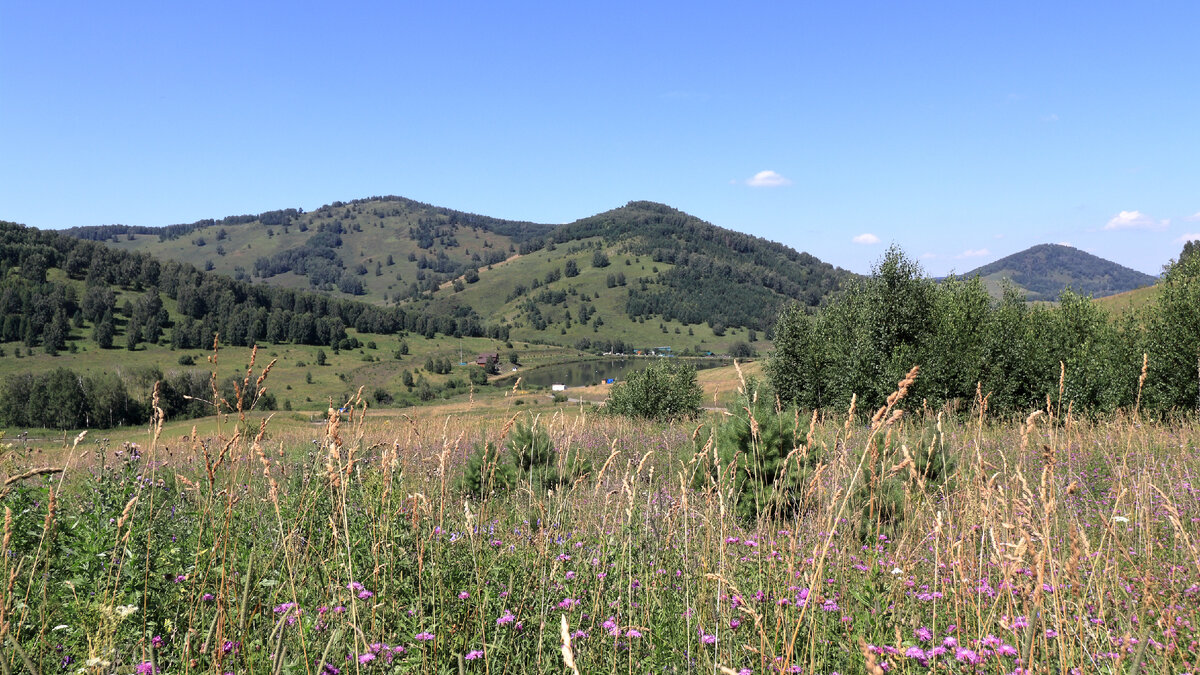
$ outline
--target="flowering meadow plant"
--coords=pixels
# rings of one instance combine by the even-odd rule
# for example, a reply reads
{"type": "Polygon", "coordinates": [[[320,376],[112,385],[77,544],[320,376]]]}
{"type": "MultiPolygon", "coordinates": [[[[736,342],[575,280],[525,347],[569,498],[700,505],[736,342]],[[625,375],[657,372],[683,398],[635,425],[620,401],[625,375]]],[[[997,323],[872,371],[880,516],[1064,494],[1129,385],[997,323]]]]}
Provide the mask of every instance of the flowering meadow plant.
{"type": "MultiPolygon", "coordinates": [[[[510,416],[416,417],[401,425],[334,410],[323,433],[262,420],[232,419],[209,435],[157,431],[136,453],[85,438],[61,454],[65,471],[22,478],[4,498],[0,655],[7,672],[69,673],[559,673],[564,672],[903,673],[1195,672],[1200,644],[1200,487],[1200,429],[1193,423],[1073,419],[1064,402],[1017,421],[991,420],[979,409],[959,415],[904,408],[898,396],[889,411],[801,419],[788,443],[818,459],[805,465],[804,502],[793,509],[741,509],[736,501],[765,491],[732,488],[754,470],[753,456],[722,466],[693,444],[696,424],[636,422],[579,411],[530,420],[553,442],[544,464],[571,481],[486,494],[456,488],[472,447],[504,447],[510,416]],[[916,453],[952,453],[952,476],[934,485],[916,453]],[[886,511],[858,488],[874,480],[893,491],[886,511]],[[586,473],[573,472],[575,457],[590,464],[586,473]]],[[[9,477],[40,458],[7,455],[9,477]]]]}

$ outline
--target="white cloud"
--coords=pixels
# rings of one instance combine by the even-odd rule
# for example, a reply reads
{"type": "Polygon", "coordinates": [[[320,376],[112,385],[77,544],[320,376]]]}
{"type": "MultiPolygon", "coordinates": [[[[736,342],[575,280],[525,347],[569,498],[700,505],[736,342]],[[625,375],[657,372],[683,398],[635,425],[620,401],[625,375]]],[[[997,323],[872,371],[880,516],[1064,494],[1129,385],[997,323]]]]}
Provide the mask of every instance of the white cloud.
{"type": "Polygon", "coordinates": [[[863,233],[852,238],[853,243],[864,245],[872,245],[880,243],[880,239],[875,235],[871,233],[863,233]]]}
{"type": "Polygon", "coordinates": [[[1166,229],[1170,223],[1169,218],[1159,221],[1146,214],[1135,211],[1122,211],[1108,221],[1103,230],[1137,229],[1159,231],[1166,229]]]}
{"type": "Polygon", "coordinates": [[[1191,241],[1200,241],[1200,232],[1195,233],[1185,233],[1180,237],[1175,240],[1175,243],[1185,243],[1191,241]]]}
{"type": "Polygon", "coordinates": [[[925,252],[919,258],[928,260],[929,259],[934,259],[938,258],[938,254],[931,252],[925,252]]]}
{"type": "Polygon", "coordinates": [[[752,187],[778,187],[791,185],[792,181],[772,170],[765,170],[757,173],[751,178],[746,180],[746,184],[752,187]]]}
{"type": "Polygon", "coordinates": [[[1187,217],[1183,220],[1190,222],[1196,222],[1200,221],[1200,212],[1187,217]]]}
{"type": "Polygon", "coordinates": [[[1070,247],[1074,248],[1073,244],[1071,242],[1067,241],[1061,241],[1057,243],[1057,245],[1070,247]]]}
{"type": "Polygon", "coordinates": [[[1057,114],[1052,113],[1042,117],[1042,121],[1047,122],[1058,122],[1059,118],[1057,114]]]}
{"type": "Polygon", "coordinates": [[[956,257],[960,258],[981,257],[989,255],[990,251],[986,248],[979,249],[967,249],[956,257]]]}

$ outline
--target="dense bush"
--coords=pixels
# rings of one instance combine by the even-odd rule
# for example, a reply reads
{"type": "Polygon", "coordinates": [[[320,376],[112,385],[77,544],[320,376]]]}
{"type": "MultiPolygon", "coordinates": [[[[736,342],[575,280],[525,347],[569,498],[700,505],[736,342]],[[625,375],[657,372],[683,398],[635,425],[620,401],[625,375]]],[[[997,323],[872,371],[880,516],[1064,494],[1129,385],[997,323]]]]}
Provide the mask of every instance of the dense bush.
{"type": "Polygon", "coordinates": [[[1161,409],[1183,405],[1189,393],[1194,401],[1197,350],[1188,343],[1200,343],[1200,316],[1200,293],[1181,290],[1176,304],[1165,303],[1142,321],[1151,326],[1163,324],[1145,335],[1132,317],[1117,322],[1088,298],[1065,291],[1056,306],[1029,305],[1010,287],[998,302],[989,296],[980,279],[948,279],[937,284],[897,248],[891,248],[866,280],[850,284],[843,294],[813,317],[796,305],[784,311],[775,325],[774,350],[765,370],[780,399],[807,408],[847,408],[853,395],[867,408],[879,407],[908,368],[920,364],[922,371],[909,396],[933,406],[974,401],[978,386],[994,412],[1025,411],[1045,405],[1047,396],[1059,397],[1059,377],[1064,368],[1063,399],[1089,411],[1100,412],[1132,407],[1136,401],[1142,352],[1148,352],[1151,364],[1169,368],[1171,374],[1158,382],[1154,403],[1161,409]],[[1168,307],[1177,307],[1178,313],[1167,317],[1168,307]]]}
{"type": "Polygon", "coordinates": [[[637,418],[663,420],[695,417],[701,411],[702,391],[697,382],[695,369],[689,365],[662,360],[643,370],[631,373],[626,381],[614,386],[606,402],[605,409],[609,413],[637,418]]]}

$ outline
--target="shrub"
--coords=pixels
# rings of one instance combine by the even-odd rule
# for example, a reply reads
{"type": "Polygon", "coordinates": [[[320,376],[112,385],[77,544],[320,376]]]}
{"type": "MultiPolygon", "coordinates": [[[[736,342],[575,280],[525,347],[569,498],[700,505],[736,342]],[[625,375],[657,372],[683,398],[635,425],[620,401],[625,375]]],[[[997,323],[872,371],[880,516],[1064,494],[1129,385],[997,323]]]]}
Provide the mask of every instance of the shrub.
{"type": "Polygon", "coordinates": [[[697,383],[695,369],[685,364],[662,361],[639,372],[632,373],[627,381],[614,386],[606,402],[605,408],[609,413],[637,418],[664,420],[695,417],[701,412],[702,391],[697,383]]]}
{"type": "Polygon", "coordinates": [[[764,514],[789,517],[802,510],[807,502],[807,488],[822,455],[815,448],[805,447],[805,438],[800,436],[799,413],[795,408],[778,410],[768,402],[774,397],[763,396],[752,382],[747,389],[756,393],[743,396],[729,408],[730,417],[711,432],[711,441],[715,446],[719,464],[693,479],[698,488],[716,479],[730,480],[735,502],[734,511],[742,518],[750,520],[764,514]]]}
{"type": "Polygon", "coordinates": [[[860,453],[858,460],[862,461],[863,471],[851,497],[851,512],[859,514],[858,533],[865,540],[872,540],[881,533],[898,531],[910,511],[929,494],[950,487],[950,479],[957,466],[957,457],[946,450],[939,416],[937,424],[924,428],[910,450],[907,443],[892,440],[901,434],[876,435],[863,451],[869,455],[864,459],[860,453]]]}
{"type": "Polygon", "coordinates": [[[489,442],[482,445],[477,445],[473,452],[468,456],[464,471],[458,482],[459,489],[464,493],[480,498],[492,493],[506,491],[516,484],[516,473],[511,463],[503,461],[498,448],[494,443],[489,442]]]}

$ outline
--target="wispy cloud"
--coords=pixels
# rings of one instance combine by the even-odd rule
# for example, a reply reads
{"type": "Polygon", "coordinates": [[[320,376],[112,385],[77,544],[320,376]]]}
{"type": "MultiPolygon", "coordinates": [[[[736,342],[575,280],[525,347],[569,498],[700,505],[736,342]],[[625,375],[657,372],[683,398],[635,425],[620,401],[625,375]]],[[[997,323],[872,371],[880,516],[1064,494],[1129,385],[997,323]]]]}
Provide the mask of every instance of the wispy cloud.
{"type": "Polygon", "coordinates": [[[926,252],[919,257],[926,260],[935,259],[939,257],[936,253],[930,252],[926,252]]]}
{"type": "Polygon", "coordinates": [[[1059,117],[1056,113],[1052,113],[1047,115],[1042,116],[1041,120],[1044,122],[1059,122],[1059,117]]]}
{"type": "Polygon", "coordinates": [[[863,233],[852,238],[853,244],[870,245],[878,244],[880,241],[879,237],[871,233],[863,233]]]}
{"type": "Polygon", "coordinates": [[[1057,243],[1057,244],[1061,246],[1065,246],[1074,248],[1073,244],[1071,242],[1067,241],[1061,241],[1057,243]]]}
{"type": "Polygon", "coordinates": [[[1200,222],[1200,212],[1198,212],[1190,216],[1184,218],[1185,221],[1192,222],[1200,222]]]}
{"type": "Polygon", "coordinates": [[[765,170],[757,173],[752,177],[746,180],[746,184],[752,187],[780,187],[793,184],[791,180],[772,170],[765,170]]]}
{"type": "Polygon", "coordinates": [[[1103,230],[1137,229],[1155,231],[1165,230],[1170,224],[1170,219],[1157,220],[1139,211],[1122,211],[1108,221],[1103,230]]]}
{"type": "Polygon", "coordinates": [[[1175,240],[1175,243],[1185,243],[1191,241],[1200,241],[1200,231],[1195,233],[1186,233],[1181,236],[1175,240]]]}
{"type": "Polygon", "coordinates": [[[967,249],[957,256],[959,258],[964,258],[981,257],[989,255],[990,251],[986,248],[982,248],[980,249],[967,249]]]}

